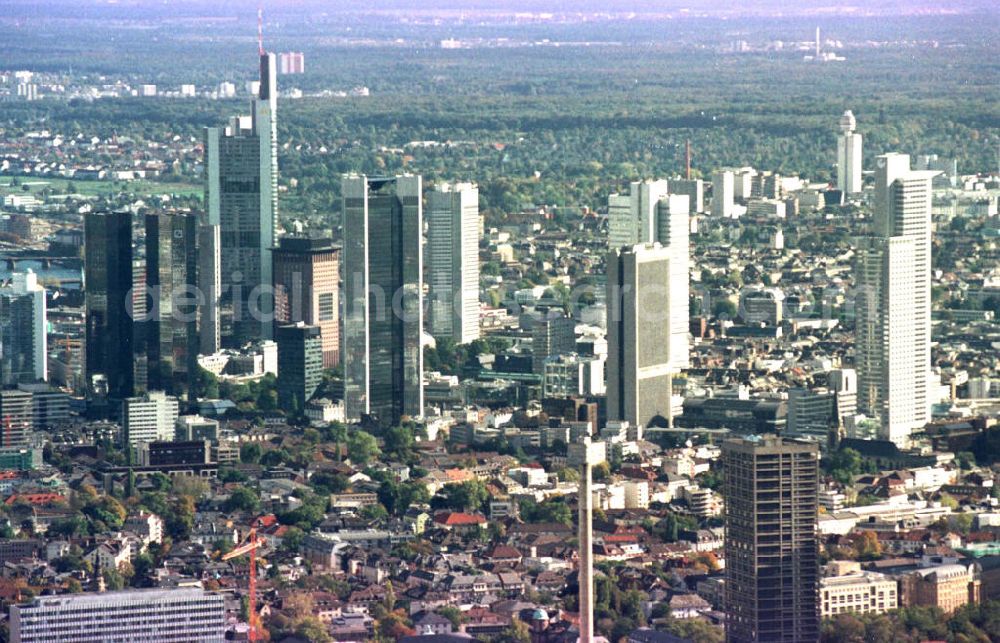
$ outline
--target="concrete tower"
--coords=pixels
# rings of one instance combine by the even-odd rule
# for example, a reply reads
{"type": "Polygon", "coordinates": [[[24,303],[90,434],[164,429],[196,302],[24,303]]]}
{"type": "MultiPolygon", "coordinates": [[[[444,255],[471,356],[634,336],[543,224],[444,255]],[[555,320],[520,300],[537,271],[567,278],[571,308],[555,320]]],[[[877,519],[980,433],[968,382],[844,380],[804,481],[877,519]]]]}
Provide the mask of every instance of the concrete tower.
{"type": "Polygon", "coordinates": [[[846,110],[840,120],[839,125],[841,133],[838,137],[837,178],[837,189],[847,195],[862,192],[862,135],[855,132],[856,121],[852,111],[846,110]]]}

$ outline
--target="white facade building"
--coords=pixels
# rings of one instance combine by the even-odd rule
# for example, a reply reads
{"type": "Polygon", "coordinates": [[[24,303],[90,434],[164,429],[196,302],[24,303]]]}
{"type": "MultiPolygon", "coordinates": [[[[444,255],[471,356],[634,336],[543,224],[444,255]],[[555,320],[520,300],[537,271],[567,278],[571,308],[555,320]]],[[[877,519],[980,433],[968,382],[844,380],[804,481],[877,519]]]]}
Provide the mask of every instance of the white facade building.
{"type": "Polygon", "coordinates": [[[48,380],[47,361],[46,294],[44,288],[38,283],[36,273],[29,271],[13,274],[10,285],[0,288],[0,373],[3,385],[11,385],[48,380]]]}
{"type": "Polygon", "coordinates": [[[858,408],[880,423],[879,437],[906,446],[912,431],[924,426],[930,418],[929,379],[930,374],[931,314],[930,288],[931,276],[931,181],[934,171],[910,171],[909,155],[889,154],[878,157],[876,167],[875,208],[873,220],[874,235],[859,240],[856,271],[859,290],[857,301],[858,408]]]}
{"type": "Polygon", "coordinates": [[[856,121],[852,112],[848,109],[840,119],[839,124],[841,133],[838,138],[837,175],[837,188],[846,195],[858,193],[862,191],[862,135],[855,131],[856,121]]]}
{"type": "Polygon", "coordinates": [[[712,176],[712,182],[713,192],[711,204],[711,213],[713,216],[730,218],[734,216],[735,210],[734,206],[735,200],[735,177],[732,171],[725,170],[714,172],[712,176]]]}
{"type": "Polygon", "coordinates": [[[160,391],[151,391],[144,396],[125,399],[122,404],[123,441],[126,445],[135,447],[143,443],[158,441],[171,441],[175,434],[175,427],[179,414],[179,404],[177,398],[160,391]]]}
{"type": "Polygon", "coordinates": [[[479,339],[479,210],[478,187],[470,183],[436,184],[427,196],[427,248],[428,278],[431,299],[430,314],[430,332],[435,337],[449,337],[461,345],[479,339]]]}

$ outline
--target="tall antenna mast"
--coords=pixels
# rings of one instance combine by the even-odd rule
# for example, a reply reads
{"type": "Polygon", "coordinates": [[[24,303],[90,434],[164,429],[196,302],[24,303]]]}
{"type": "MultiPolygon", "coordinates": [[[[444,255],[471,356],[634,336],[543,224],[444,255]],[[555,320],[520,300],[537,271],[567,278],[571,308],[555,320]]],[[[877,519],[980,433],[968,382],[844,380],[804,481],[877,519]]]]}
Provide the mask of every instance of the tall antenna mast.
{"type": "Polygon", "coordinates": [[[258,24],[258,45],[259,55],[263,56],[265,52],[263,45],[263,27],[262,8],[258,5],[258,12],[257,16],[258,24]]]}

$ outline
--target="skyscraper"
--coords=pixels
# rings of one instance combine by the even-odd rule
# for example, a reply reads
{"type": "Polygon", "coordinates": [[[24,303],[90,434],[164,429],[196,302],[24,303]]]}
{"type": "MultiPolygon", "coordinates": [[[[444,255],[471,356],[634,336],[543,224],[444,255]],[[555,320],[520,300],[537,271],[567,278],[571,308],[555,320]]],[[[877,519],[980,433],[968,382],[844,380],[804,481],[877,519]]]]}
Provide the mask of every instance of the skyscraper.
{"type": "Polygon", "coordinates": [[[322,367],[329,368],[338,365],[340,360],[339,272],[340,248],[333,245],[331,240],[299,237],[285,237],[280,240],[280,245],[273,251],[275,296],[275,323],[279,325],[301,322],[319,327],[322,338],[322,367]]]}
{"type": "Polygon", "coordinates": [[[273,331],[272,257],[277,225],[277,141],[276,104],[277,95],[275,54],[263,53],[260,58],[260,81],[258,97],[252,101],[252,116],[233,117],[226,128],[206,128],[205,133],[205,159],[207,224],[220,226],[222,334],[227,344],[237,346],[256,339],[270,339],[273,331]]]}
{"type": "Polygon", "coordinates": [[[909,155],[887,154],[877,158],[873,227],[873,235],[858,240],[856,276],[859,291],[856,303],[856,330],[859,410],[880,422],[879,437],[906,446],[912,431],[922,427],[929,421],[929,389],[931,325],[930,281],[931,277],[931,180],[935,171],[910,171],[909,155]]]}
{"type": "Polygon", "coordinates": [[[0,381],[4,386],[47,380],[46,292],[38,282],[36,273],[29,271],[13,274],[9,285],[0,288],[0,375],[0,381]]]}
{"type": "Polygon", "coordinates": [[[423,415],[423,359],[421,341],[423,322],[422,177],[409,175],[385,178],[351,175],[343,179],[343,246],[344,338],[341,356],[345,375],[345,415],[352,420],[370,414],[384,423],[396,424],[404,417],[417,417],[423,415]]]}
{"type": "Polygon", "coordinates": [[[837,144],[837,189],[846,194],[854,194],[862,191],[862,135],[855,132],[856,120],[851,110],[846,110],[840,120],[839,125],[841,133],[838,137],[837,144]]]}
{"type": "Polygon", "coordinates": [[[204,224],[199,226],[198,255],[198,284],[202,299],[199,304],[198,318],[200,354],[212,354],[220,350],[221,340],[219,309],[221,286],[220,228],[218,225],[204,224]]]}
{"type": "Polygon", "coordinates": [[[141,287],[132,292],[134,284],[141,286],[144,280],[144,268],[134,235],[132,215],[126,212],[88,213],[84,218],[85,241],[85,304],[86,324],[85,359],[88,400],[99,408],[111,400],[119,400],[141,393],[146,390],[147,368],[142,330],[133,318],[136,299],[143,307],[145,295],[141,287]]]}
{"type": "Polygon", "coordinates": [[[735,176],[733,172],[728,170],[723,171],[721,170],[713,173],[712,178],[712,188],[711,215],[719,217],[732,217],[734,213],[735,187],[735,176]]]}
{"type": "Polygon", "coordinates": [[[609,420],[626,420],[633,426],[649,426],[655,423],[663,424],[671,415],[671,329],[668,323],[670,292],[671,250],[655,243],[611,250],[608,259],[607,282],[607,326],[608,348],[607,371],[607,407],[609,420]]]}
{"type": "Polygon", "coordinates": [[[301,322],[294,324],[278,326],[275,335],[278,348],[278,402],[280,407],[290,412],[302,412],[306,404],[313,396],[322,380],[323,352],[321,330],[318,326],[311,326],[301,322]]]}
{"type": "Polygon", "coordinates": [[[198,222],[195,215],[179,213],[146,214],[146,285],[152,298],[151,307],[147,315],[146,342],[148,365],[148,386],[152,389],[165,390],[173,394],[190,393],[189,383],[197,372],[197,358],[199,343],[197,324],[198,318],[197,301],[199,246],[198,222]]]}
{"type": "Polygon", "coordinates": [[[427,195],[428,241],[428,277],[431,301],[430,310],[430,333],[437,338],[447,337],[460,344],[469,343],[479,338],[479,275],[478,234],[479,226],[478,187],[469,183],[447,184],[437,184],[427,195]]]}
{"type": "Polygon", "coordinates": [[[728,643],[804,643],[819,640],[819,613],[818,590],[819,564],[817,531],[818,509],[818,448],[816,443],[800,442],[773,436],[728,439],[722,446],[725,502],[725,546],[726,574],[725,585],[726,639],[728,643]]]}
{"type": "Polygon", "coordinates": [[[690,197],[686,194],[671,194],[667,180],[632,182],[629,195],[609,195],[609,247],[612,251],[641,244],[657,243],[669,249],[671,259],[666,283],[669,295],[669,304],[665,310],[668,316],[663,319],[670,331],[670,364],[677,371],[689,367],[689,288],[690,256],[689,235],[690,197]]]}

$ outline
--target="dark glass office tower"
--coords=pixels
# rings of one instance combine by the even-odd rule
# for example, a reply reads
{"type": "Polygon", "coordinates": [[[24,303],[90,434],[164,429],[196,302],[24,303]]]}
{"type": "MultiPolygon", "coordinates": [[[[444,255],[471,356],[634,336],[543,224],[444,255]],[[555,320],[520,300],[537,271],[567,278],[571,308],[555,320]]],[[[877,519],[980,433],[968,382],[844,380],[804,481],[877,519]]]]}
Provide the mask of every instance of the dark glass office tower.
{"type": "Polygon", "coordinates": [[[725,586],[726,640],[730,643],[804,643],[819,640],[818,563],[817,519],[818,515],[818,446],[814,443],[797,441],[768,435],[728,440],[722,444],[722,464],[724,468],[726,581],[725,586]]]}
{"type": "Polygon", "coordinates": [[[88,401],[96,413],[106,410],[109,400],[119,400],[140,394],[146,390],[147,365],[141,324],[137,324],[132,316],[137,300],[141,310],[144,298],[139,288],[133,293],[133,285],[142,285],[144,270],[143,259],[131,214],[126,212],[90,213],[85,216],[85,255],[86,373],[88,401]]]}
{"type": "Polygon", "coordinates": [[[189,383],[197,371],[198,335],[197,322],[198,250],[198,223],[196,215],[163,213],[147,215],[145,219],[146,243],[146,284],[152,300],[146,319],[146,341],[148,361],[148,385],[151,390],[162,390],[174,395],[190,394],[189,383]]]}
{"type": "Polygon", "coordinates": [[[421,177],[406,175],[392,178],[373,178],[365,176],[347,176],[343,182],[343,278],[345,318],[342,357],[345,373],[345,413],[350,420],[372,415],[384,424],[395,424],[405,417],[423,416],[423,398],[421,334],[423,326],[422,191],[421,177]]]}
{"type": "Polygon", "coordinates": [[[318,326],[313,326],[300,322],[296,324],[278,326],[275,335],[278,351],[278,401],[281,408],[287,412],[295,413],[303,411],[305,405],[313,396],[322,380],[323,354],[321,330],[318,326]]]}
{"type": "Polygon", "coordinates": [[[226,128],[209,128],[205,129],[206,224],[220,226],[221,323],[222,341],[229,346],[239,346],[258,339],[270,339],[273,332],[272,258],[277,220],[276,67],[274,53],[263,53],[260,60],[261,77],[259,95],[252,101],[252,115],[233,117],[226,128]]]}

